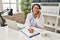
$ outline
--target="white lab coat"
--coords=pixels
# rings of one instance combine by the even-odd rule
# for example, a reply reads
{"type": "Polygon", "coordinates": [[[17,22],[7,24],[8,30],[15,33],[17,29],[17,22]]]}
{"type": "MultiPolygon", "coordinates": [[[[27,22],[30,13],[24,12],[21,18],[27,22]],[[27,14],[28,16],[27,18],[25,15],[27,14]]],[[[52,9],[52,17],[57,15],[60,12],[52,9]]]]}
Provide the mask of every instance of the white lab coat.
{"type": "Polygon", "coordinates": [[[37,17],[36,20],[33,16],[33,13],[29,13],[27,16],[25,23],[25,27],[27,28],[34,27],[40,28],[44,28],[44,18],[42,14],[39,19],[37,17]]]}

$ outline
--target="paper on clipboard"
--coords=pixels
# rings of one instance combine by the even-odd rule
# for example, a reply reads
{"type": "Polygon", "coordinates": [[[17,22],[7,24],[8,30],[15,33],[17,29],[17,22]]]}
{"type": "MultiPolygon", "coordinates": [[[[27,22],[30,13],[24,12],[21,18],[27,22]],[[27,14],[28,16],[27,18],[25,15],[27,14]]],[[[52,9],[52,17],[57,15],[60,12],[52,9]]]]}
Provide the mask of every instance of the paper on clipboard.
{"type": "Polygon", "coordinates": [[[28,29],[25,28],[20,31],[22,32],[27,36],[30,38],[32,38],[32,37],[40,34],[38,31],[34,30],[34,33],[29,33],[28,29]]]}

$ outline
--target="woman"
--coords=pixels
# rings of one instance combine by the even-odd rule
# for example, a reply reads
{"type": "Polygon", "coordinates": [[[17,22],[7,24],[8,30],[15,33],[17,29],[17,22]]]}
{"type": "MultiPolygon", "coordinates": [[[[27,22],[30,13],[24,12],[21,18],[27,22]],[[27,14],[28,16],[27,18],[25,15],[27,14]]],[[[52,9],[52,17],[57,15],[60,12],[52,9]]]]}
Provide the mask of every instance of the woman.
{"type": "MultiPolygon", "coordinates": [[[[30,29],[32,31],[33,30],[34,31],[31,27],[43,28],[42,29],[44,28],[44,17],[42,15],[40,9],[41,11],[41,8],[39,4],[34,4],[32,7],[32,13],[29,13],[27,16],[27,18],[25,24],[26,28],[28,28],[30,32],[30,29]]],[[[32,33],[32,32],[31,31],[31,33],[32,33]]]]}

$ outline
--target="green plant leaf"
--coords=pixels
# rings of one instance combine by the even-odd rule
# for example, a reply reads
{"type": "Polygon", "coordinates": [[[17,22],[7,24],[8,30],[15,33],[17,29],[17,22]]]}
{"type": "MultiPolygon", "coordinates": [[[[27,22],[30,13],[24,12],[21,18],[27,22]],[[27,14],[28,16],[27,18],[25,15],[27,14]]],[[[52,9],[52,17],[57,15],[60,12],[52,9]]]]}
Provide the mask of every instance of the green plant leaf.
{"type": "Polygon", "coordinates": [[[33,0],[21,0],[21,12],[22,10],[25,14],[26,16],[30,11],[31,13],[31,4],[33,0]]]}

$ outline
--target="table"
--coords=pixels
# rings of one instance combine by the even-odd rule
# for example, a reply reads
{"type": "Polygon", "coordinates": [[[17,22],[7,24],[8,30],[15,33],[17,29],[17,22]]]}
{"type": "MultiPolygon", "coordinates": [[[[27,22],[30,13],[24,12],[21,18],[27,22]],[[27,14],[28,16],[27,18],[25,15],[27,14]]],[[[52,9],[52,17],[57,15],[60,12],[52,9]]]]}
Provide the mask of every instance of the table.
{"type": "MultiPolygon", "coordinates": [[[[44,30],[37,28],[33,27],[33,28],[41,33],[45,32],[46,33],[50,36],[42,36],[42,34],[36,36],[32,38],[29,38],[23,34],[19,29],[19,31],[12,29],[7,26],[5,27],[0,27],[0,40],[60,40],[60,34],[52,32],[45,30],[44,30]]],[[[21,25],[20,24],[20,26],[21,26],[21,25]]]]}

